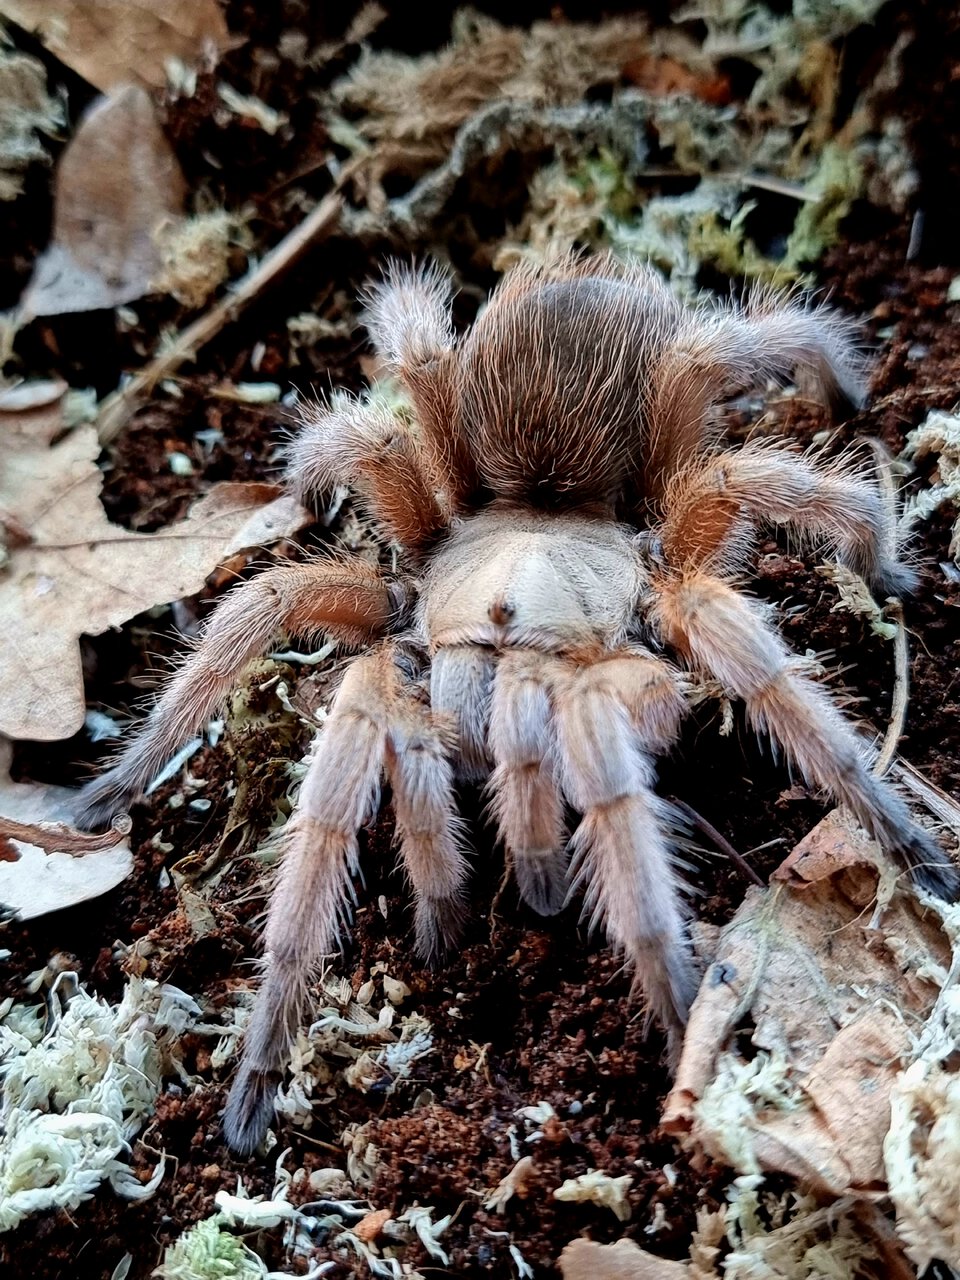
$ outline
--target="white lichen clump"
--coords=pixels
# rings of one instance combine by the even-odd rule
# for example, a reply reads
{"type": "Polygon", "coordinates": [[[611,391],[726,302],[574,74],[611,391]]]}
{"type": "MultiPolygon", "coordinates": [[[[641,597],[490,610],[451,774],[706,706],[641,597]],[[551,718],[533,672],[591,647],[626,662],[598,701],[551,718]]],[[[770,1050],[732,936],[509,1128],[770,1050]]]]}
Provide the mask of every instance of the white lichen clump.
{"type": "MultiPolygon", "coordinates": [[[[932,483],[906,501],[901,519],[901,530],[905,535],[948,501],[960,507],[960,415],[947,413],[941,410],[931,410],[922,424],[908,434],[902,455],[904,459],[915,462],[931,456],[936,457],[937,469],[932,483]]],[[[956,560],[960,554],[960,517],[954,524],[950,546],[950,556],[956,560]]]]}
{"type": "Polygon", "coordinates": [[[897,1213],[897,1231],[910,1258],[921,1272],[936,1258],[960,1270],[960,1212],[956,1188],[960,1182],[960,1077],[954,1065],[960,1032],[960,907],[933,904],[940,915],[954,954],[949,972],[938,975],[942,990],[916,1045],[915,1058],[896,1079],[890,1098],[891,1119],[883,1150],[889,1191],[897,1213]]]}
{"type": "Polygon", "coordinates": [[[185,1031],[196,1026],[201,1010],[191,997],[175,987],[133,977],[115,1008],[80,989],[46,1032],[43,1028],[43,1008],[7,1003],[0,1010],[0,1070],[3,1079],[2,1140],[0,1147],[0,1232],[15,1228],[27,1215],[56,1208],[74,1209],[106,1180],[116,1193],[131,1200],[153,1195],[165,1171],[162,1158],[147,1183],[139,1182],[121,1156],[154,1109],[163,1076],[177,1070],[176,1045],[185,1031]]]}
{"type": "Polygon", "coordinates": [[[632,1211],[628,1196],[633,1177],[626,1175],[615,1178],[599,1170],[590,1170],[585,1174],[567,1180],[553,1192],[554,1198],[561,1201],[577,1203],[589,1202],[611,1210],[621,1222],[629,1221],[632,1211]]]}

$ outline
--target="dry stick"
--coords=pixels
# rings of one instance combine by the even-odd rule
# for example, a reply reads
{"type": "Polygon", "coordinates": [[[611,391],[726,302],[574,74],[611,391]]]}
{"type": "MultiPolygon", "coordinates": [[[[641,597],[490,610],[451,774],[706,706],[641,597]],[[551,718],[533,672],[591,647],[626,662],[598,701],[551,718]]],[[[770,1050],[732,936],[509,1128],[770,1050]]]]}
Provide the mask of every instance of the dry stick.
{"type": "Polygon", "coordinates": [[[61,852],[76,856],[100,852],[117,844],[129,834],[132,828],[132,820],[125,815],[116,819],[107,831],[93,832],[80,832],[63,823],[55,822],[46,822],[39,824],[24,823],[0,816],[0,845],[4,846],[9,839],[41,848],[46,853],[61,852]]]}
{"type": "Polygon", "coordinates": [[[101,444],[105,445],[113,441],[122,430],[142,396],[149,393],[159,380],[170,376],[239,314],[252,300],[278,280],[312,244],[332,231],[340,219],[343,202],[339,194],[330,194],[295,228],[266,255],[256,268],[240,281],[236,289],[179,333],[167,349],[156,356],[123,387],[106,398],[99,416],[98,433],[101,444]]]}
{"type": "Polygon", "coordinates": [[[905,724],[909,699],[909,647],[901,600],[892,597],[887,604],[887,613],[891,616],[896,629],[894,640],[895,677],[892,698],[891,714],[881,750],[873,766],[874,775],[881,778],[887,771],[893,761],[905,724]]]}
{"type": "MultiPolygon", "coordinates": [[[[892,696],[891,715],[880,753],[873,767],[874,776],[881,777],[887,772],[895,756],[897,747],[904,730],[909,700],[909,648],[901,599],[890,596],[886,610],[892,617],[896,629],[894,641],[895,678],[892,696]]],[[[870,448],[874,456],[881,492],[891,515],[895,520],[897,505],[896,487],[889,456],[883,446],[878,441],[870,441],[870,448]]],[[[884,552],[892,559],[896,552],[896,545],[883,547],[884,552]]]]}
{"type": "Polygon", "coordinates": [[[696,810],[687,803],[671,797],[670,803],[688,818],[691,823],[698,829],[732,862],[737,866],[744,876],[757,885],[764,887],[764,881],[746,860],[718,830],[696,810]]]}

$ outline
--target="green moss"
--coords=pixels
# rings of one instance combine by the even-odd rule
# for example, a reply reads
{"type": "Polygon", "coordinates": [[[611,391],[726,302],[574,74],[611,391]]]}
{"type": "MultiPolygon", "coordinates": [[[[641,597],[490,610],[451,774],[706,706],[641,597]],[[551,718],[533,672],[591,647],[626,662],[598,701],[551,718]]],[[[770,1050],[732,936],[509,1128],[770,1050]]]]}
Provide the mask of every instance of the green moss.
{"type": "Polygon", "coordinates": [[[825,147],[816,170],[808,185],[808,191],[819,198],[804,202],[798,213],[786,247],[784,266],[793,269],[816,263],[827,249],[838,242],[840,225],[863,190],[864,180],[862,166],[853,151],[832,141],[825,147]]]}
{"type": "Polygon", "coordinates": [[[779,285],[791,284],[797,277],[797,273],[786,264],[764,256],[744,231],[744,222],[754,206],[750,201],[739,209],[728,222],[712,211],[701,215],[692,222],[688,237],[688,245],[692,256],[698,261],[709,265],[729,276],[779,285]]]}
{"type": "Polygon", "coordinates": [[[237,1237],[221,1229],[215,1217],[199,1222],[167,1249],[162,1264],[154,1273],[158,1280],[262,1280],[266,1269],[261,1260],[237,1237]]]}

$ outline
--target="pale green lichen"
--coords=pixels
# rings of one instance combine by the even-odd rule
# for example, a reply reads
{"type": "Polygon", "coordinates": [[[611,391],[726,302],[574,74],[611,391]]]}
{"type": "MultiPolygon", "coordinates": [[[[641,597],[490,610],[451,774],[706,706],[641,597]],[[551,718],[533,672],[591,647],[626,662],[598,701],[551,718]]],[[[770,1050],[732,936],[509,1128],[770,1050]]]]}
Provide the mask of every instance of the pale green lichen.
{"type": "Polygon", "coordinates": [[[732,1053],[724,1052],[719,1059],[716,1070],[695,1107],[696,1123],[709,1131],[728,1165],[749,1174],[760,1174],[760,1168],[755,1152],[756,1123],[759,1112],[771,1110],[790,1111],[798,1108],[800,1096],[783,1055],[760,1052],[752,1060],[744,1062],[732,1053]]]}
{"type": "Polygon", "coordinates": [[[715,1273],[727,1280],[847,1280],[861,1274],[875,1274],[871,1265],[879,1262],[879,1253],[853,1212],[853,1198],[821,1206],[813,1196],[789,1191],[779,1195],[762,1191],[763,1179],[760,1175],[748,1175],[736,1178],[726,1191],[728,1206],[724,1216],[725,1232],[731,1247],[715,1273]]]}
{"type": "Polygon", "coordinates": [[[221,1228],[216,1217],[199,1222],[166,1250],[162,1264],[152,1273],[159,1280],[261,1280],[266,1274],[266,1268],[262,1260],[236,1236],[221,1228]]]}
{"type": "Polygon", "coordinates": [[[815,198],[802,202],[787,243],[783,264],[788,270],[811,265],[819,261],[826,249],[838,243],[840,224],[849,213],[854,200],[861,195],[864,185],[863,168],[855,151],[833,142],[825,147],[815,172],[807,186],[808,193],[815,198]]]}
{"type": "Polygon", "coordinates": [[[247,251],[252,243],[246,220],[239,214],[222,209],[214,209],[183,219],[167,220],[158,227],[153,236],[161,266],[151,286],[158,292],[167,293],[189,309],[200,309],[229,277],[231,256],[235,249],[247,251]]]}
{"type": "Polygon", "coordinates": [[[960,1270],[960,1217],[957,1212],[957,1184],[960,1177],[960,1079],[955,1062],[960,1033],[960,908],[930,898],[927,905],[939,914],[953,954],[949,971],[927,974],[942,987],[935,1006],[914,1044],[914,1058],[898,1076],[890,1095],[890,1126],[882,1148],[889,1190],[896,1210],[898,1233],[909,1257],[922,1273],[936,1258],[955,1270],[960,1270]]]}

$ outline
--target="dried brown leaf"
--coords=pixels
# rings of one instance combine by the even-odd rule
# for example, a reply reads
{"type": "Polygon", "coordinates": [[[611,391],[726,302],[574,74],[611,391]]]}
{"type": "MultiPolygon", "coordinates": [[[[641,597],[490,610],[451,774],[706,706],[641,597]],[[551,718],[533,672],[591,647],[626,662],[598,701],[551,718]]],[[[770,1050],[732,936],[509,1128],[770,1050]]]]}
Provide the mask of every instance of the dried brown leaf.
{"type": "Polygon", "coordinates": [[[384,1226],[391,1219],[391,1209],[381,1209],[366,1214],[352,1229],[353,1234],[364,1243],[371,1243],[379,1236],[384,1226]]]}
{"type": "Polygon", "coordinates": [[[874,1192],[884,1185],[883,1142],[890,1126],[890,1091],[909,1056],[913,1036],[929,1015],[938,995],[936,975],[947,972],[951,948],[936,913],[925,911],[902,882],[892,861],[844,816],[834,812],[809,834],[781,867],[770,890],[751,889],[733,920],[723,930],[692,1012],[676,1082],[665,1106],[664,1128],[744,1174],[777,1170],[796,1176],[816,1191],[836,1196],[874,1192]]]}
{"type": "Polygon", "coordinates": [[[110,523],[98,498],[103,477],[95,462],[100,448],[94,427],[82,426],[51,446],[61,427],[58,405],[42,405],[32,411],[0,415],[0,430],[6,438],[4,474],[0,480],[0,515],[28,536],[8,543],[8,560],[0,581],[0,731],[14,738],[56,740],[77,733],[85,717],[79,638],[82,634],[97,635],[147,609],[198,592],[216,565],[228,555],[290,535],[309,521],[308,513],[275,486],[264,484],[220,484],[195,505],[184,520],[152,534],[136,534],[110,523]]]}
{"type": "Polygon", "coordinates": [[[128,839],[109,834],[94,837],[71,831],[72,809],[76,793],[66,788],[32,783],[15,783],[10,780],[9,771],[12,755],[12,743],[0,738],[0,824],[13,822],[28,827],[47,827],[57,822],[65,835],[60,840],[52,839],[48,829],[41,837],[44,847],[24,839],[12,838],[5,842],[15,855],[15,861],[0,856],[0,906],[24,919],[29,919],[97,897],[113,888],[131,873],[133,861],[128,839]],[[81,857],[65,851],[78,837],[86,846],[81,857]],[[101,844],[99,849],[89,847],[97,838],[101,844]]]}
{"type": "Polygon", "coordinates": [[[143,88],[128,86],[111,97],[97,100],[85,115],[58,165],[55,182],[55,209],[52,241],[38,262],[21,304],[25,318],[107,308],[137,299],[148,292],[162,265],[154,234],[163,222],[181,216],[185,192],[185,182],[171,147],[157,121],[152,101],[143,88]]]}
{"type": "Polygon", "coordinates": [[[686,1263],[666,1260],[642,1249],[632,1240],[622,1239],[613,1244],[603,1245],[580,1237],[567,1245],[560,1255],[559,1266],[564,1280],[688,1280],[689,1273],[686,1263]]]}
{"type": "Polygon", "coordinates": [[[231,42],[218,0],[192,0],[188,5],[175,0],[0,0],[0,13],[37,36],[54,55],[104,93],[131,80],[152,88],[163,88],[167,81],[167,64],[172,58],[193,66],[227,48],[231,42]]]}

